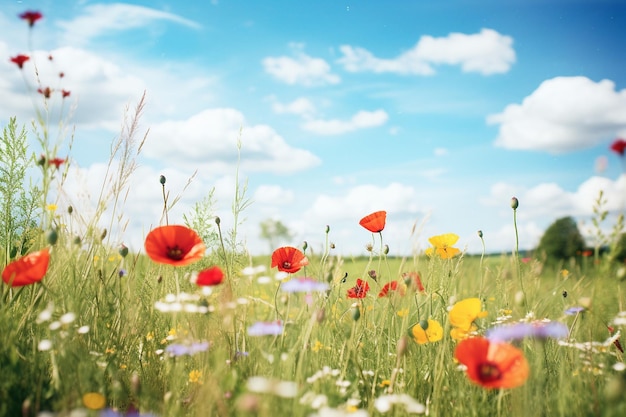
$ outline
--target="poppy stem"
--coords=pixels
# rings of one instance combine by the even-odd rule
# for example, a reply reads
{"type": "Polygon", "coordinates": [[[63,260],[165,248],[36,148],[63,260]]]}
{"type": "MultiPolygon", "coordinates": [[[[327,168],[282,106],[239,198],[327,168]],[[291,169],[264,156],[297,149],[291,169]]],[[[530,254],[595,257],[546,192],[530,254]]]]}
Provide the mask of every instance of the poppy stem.
{"type": "Polygon", "coordinates": [[[163,214],[165,218],[166,225],[169,225],[168,213],[167,204],[167,196],[165,190],[165,183],[166,182],[162,181],[162,194],[164,203],[163,210],[163,214]]]}

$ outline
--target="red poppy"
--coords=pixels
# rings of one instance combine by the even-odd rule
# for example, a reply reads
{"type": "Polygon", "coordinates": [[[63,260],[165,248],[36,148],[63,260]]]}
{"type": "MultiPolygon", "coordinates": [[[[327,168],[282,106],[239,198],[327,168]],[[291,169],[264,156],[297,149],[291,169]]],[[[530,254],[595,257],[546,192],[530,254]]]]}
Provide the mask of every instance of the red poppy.
{"type": "Polygon", "coordinates": [[[419,292],[425,292],[425,288],[421,280],[421,275],[417,272],[409,272],[407,273],[403,273],[403,277],[407,285],[414,285],[419,292]]]}
{"type": "Polygon", "coordinates": [[[10,58],[10,61],[16,64],[20,69],[24,69],[23,68],[24,63],[30,59],[29,56],[23,54],[19,54],[19,55],[10,58]]]}
{"type": "Polygon", "coordinates": [[[364,228],[373,233],[379,233],[384,229],[386,220],[386,211],[377,211],[366,216],[361,219],[359,223],[364,228]]]}
{"type": "Polygon", "coordinates": [[[19,259],[12,262],[6,266],[2,273],[2,278],[5,283],[15,287],[29,285],[41,281],[45,275],[48,268],[50,257],[48,248],[35,252],[31,253],[19,259]]]}
{"type": "Polygon", "coordinates": [[[200,286],[213,286],[218,285],[222,283],[224,276],[224,272],[217,266],[215,266],[204,270],[198,273],[195,283],[200,286]]]}
{"type": "Polygon", "coordinates": [[[59,169],[62,164],[68,161],[66,160],[68,159],[64,159],[56,157],[47,161],[49,165],[54,165],[56,169],[59,169]]]}
{"type": "Polygon", "coordinates": [[[296,273],[303,267],[308,265],[308,259],[299,249],[287,246],[285,247],[281,247],[275,250],[272,255],[272,260],[271,267],[277,267],[279,271],[290,273],[296,273]]]}
{"type": "MultiPolygon", "coordinates": [[[[624,353],[624,350],[619,339],[620,339],[620,336],[618,336],[613,342],[617,349],[622,353],[624,353]]],[[[614,328],[611,326],[607,326],[607,328],[611,337],[614,337],[613,331],[614,333],[614,328]]]]}
{"type": "Polygon", "coordinates": [[[158,227],[152,230],[146,237],[144,246],[147,254],[154,262],[178,266],[182,266],[190,264],[200,260],[203,256],[206,248],[202,240],[195,231],[187,227],[180,225],[169,225],[158,227]]]}
{"type": "Polygon", "coordinates": [[[48,97],[49,99],[51,95],[53,90],[49,87],[44,87],[46,88],[38,88],[37,92],[43,95],[47,100],[48,97]]]}
{"type": "Polygon", "coordinates": [[[521,350],[510,344],[499,342],[492,342],[482,336],[463,340],[456,346],[455,356],[458,361],[467,367],[467,376],[475,383],[487,388],[513,388],[523,385],[529,376],[529,365],[521,350]]]}
{"type": "Polygon", "coordinates": [[[360,279],[357,279],[356,284],[355,286],[347,290],[347,297],[350,298],[365,298],[370,288],[368,283],[367,282],[360,279]]]}
{"type": "Polygon", "coordinates": [[[29,24],[30,27],[34,26],[35,22],[43,18],[43,16],[41,12],[37,11],[26,11],[19,15],[19,16],[22,20],[26,20],[29,24]]]}
{"type": "Polygon", "coordinates": [[[394,280],[384,285],[378,295],[379,298],[386,297],[384,296],[391,295],[390,292],[396,292],[400,295],[404,295],[404,289],[401,285],[399,288],[399,285],[397,281],[394,280]]]}
{"type": "Polygon", "coordinates": [[[624,156],[626,151],[626,140],[622,139],[623,138],[618,138],[611,144],[610,149],[615,152],[619,154],[620,156],[624,156]]]}
{"type": "Polygon", "coordinates": [[[71,92],[68,90],[64,90],[64,89],[60,92],[62,92],[62,98],[65,98],[70,96],[71,92]]]}

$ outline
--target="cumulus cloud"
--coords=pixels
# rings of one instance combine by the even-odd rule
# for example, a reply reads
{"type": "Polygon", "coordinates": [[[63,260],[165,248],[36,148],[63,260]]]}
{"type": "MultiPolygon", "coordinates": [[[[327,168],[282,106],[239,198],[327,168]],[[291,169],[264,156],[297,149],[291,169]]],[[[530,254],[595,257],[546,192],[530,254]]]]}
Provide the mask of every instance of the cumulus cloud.
{"type": "Polygon", "coordinates": [[[275,113],[282,114],[291,114],[298,115],[304,117],[308,117],[312,115],[316,112],[316,107],[308,98],[300,97],[289,103],[281,103],[275,100],[272,104],[272,108],[275,113]]]}
{"type": "Polygon", "coordinates": [[[316,119],[305,122],[302,126],[303,129],[322,135],[337,135],[361,129],[375,127],[383,125],[388,121],[388,115],[382,108],[374,111],[359,111],[348,120],[332,119],[328,120],[316,119]]]}
{"type": "Polygon", "coordinates": [[[483,29],[478,33],[474,34],[452,33],[445,37],[422,36],[413,48],[392,59],[379,58],[366,49],[347,45],[339,47],[344,56],[337,61],[348,71],[357,72],[394,73],[408,75],[431,75],[435,73],[434,65],[459,65],[464,72],[476,72],[486,75],[508,72],[516,58],[512,38],[501,34],[491,29],[483,29]]]}
{"type": "Polygon", "coordinates": [[[318,165],[320,161],[318,157],[306,150],[291,147],[274,129],[267,125],[247,125],[243,114],[233,108],[215,108],[202,111],[185,120],[168,120],[151,127],[150,138],[145,147],[145,152],[148,157],[157,158],[179,167],[197,166],[206,168],[213,172],[221,172],[232,169],[238,162],[238,142],[241,141],[241,158],[240,165],[246,172],[267,172],[284,173],[302,170],[318,165]]]}
{"type": "Polygon", "coordinates": [[[57,22],[57,25],[65,32],[60,36],[64,42],[71,45],[83,45],[88,43],[91,39],[108,34],[113,31],[122,31],[145,26],[155,21],[168,21],[196,29],[201,27],[198,23],[174,14],[142,6],[118,3],[110,4],[95,4],[85,6],[82,10],[82,14],[71,20],[57,22]]]}
{"type": "Polygon", "coordinates": [[[259,204],[280,205],[291,204],[294,200],[294,192],[278,185],[260,185],[255,191],[253,197],[254,202],[259,204]]]}
{"type": "Polygon", "coordinates": [[[323,58],[314,58],[302,52],[303,46],[298,44],[292,44],[291,47],[295,56],[266,57],[262,62],[265,71],[277,80],[285,83],[291,85],[316,86],[320,85],[337,84],[340,82],[340,77],[332,72],[329,64],[323,58]]]}
{"type": "Polygon", "coordinates": [[[613,138],[621,131],[626,131],[626,90],[616,91],[614,82],[609,80],[595,82],[585,77],[557,77],[545,81],[530,95],[523,100],[521,104],[509,104],[501,113],[487,116],[487,124],[499,125],[499,133],[495,142],[496,146],[512,149],[537,150],[553,153],[560,153],[592,147],[613,138]]]}

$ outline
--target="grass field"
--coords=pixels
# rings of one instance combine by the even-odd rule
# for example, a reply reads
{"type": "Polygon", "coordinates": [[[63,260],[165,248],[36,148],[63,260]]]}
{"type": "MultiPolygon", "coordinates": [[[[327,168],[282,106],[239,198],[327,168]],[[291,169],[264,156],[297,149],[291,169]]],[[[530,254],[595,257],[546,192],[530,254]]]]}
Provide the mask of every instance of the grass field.
{"type": "MultiPolygon", "coordinates": [[[[105,178],[97,205],[89,216],[61,203],[70,159],[58,155],[64,137],[52,138],[44,109],[37,108],[33,132],[39,147],[33,150],[27,129],[11,119],[2,133],[0,228],[2,279],[0,290],[0,416],[324,416],[546,416],[626,416],[626,370],[620,339],[626,324],[626,266],[610,260],[609,254],[573,258],[560,264],[517,254],[467,256],[456,249],[454,231],[442,230],[427,252],[400,258],[385,246],[385,218],[381,211],[355,221],[371,232],[370,257],[342,258],[328,245],[318,253],[304,247],[279,247],[271,256],[251,257],[239,241],[236,229],[223,231],[208,202],[200,202],[182,225],[168,224],[167,178],[155,178],[155,187],[163,187],[164,217],[145,238],[145,249],[136,254],[112,243],[111,234],[122,230],[120,207],[144,140],[136,138],[141,101],[112,147],[109,182],[105,178]]],[[[238,225],[250,204],[238,180],[230,224],[238,225]]],[[[331,242],[332,227],[319,233],[331,242]]],[[[10,59],[21,68],[24,56],[10,59]]]]}

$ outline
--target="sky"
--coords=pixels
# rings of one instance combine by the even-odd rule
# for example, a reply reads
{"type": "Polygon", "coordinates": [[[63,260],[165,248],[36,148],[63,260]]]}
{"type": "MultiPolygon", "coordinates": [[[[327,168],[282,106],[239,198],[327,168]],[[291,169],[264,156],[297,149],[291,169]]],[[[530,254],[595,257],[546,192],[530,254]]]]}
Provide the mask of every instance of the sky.
{"type": "MultiPolygon", "coordinates": [[[[164,174],[170,203],[180,197],[168,215],[170,224],[178,223],[214,189],[215,211],[225,229],[233,229],[232,205],[237,181],[251,203],[239,216],[238,237],[251,254],[269,253],[271,248],[260,236],[260,223],[270,218],[284,223],[293,235],[281,244],[300,246],[304,240],[315,253],[324,250],[326,225],[336,254],[362,256],[374,237],[357,222],[372,211],[387,210],[387,223],[382,235],[392,255],[410,255],[428,248],[428,237],[451,232],[459,236],[457,247],[471,254],[483,251],[477,231],[482,230],[487,253],[510,251],[516,246],[511,198],[518,197],[517,223],[520,249],[535,248],[546,228],[559,217],[574,216],[584,236],[593,234],[590,218],[601,190],[610,213],[603,227],[608,231],[626,205],[626,163],[608,148],[615,138],[626,137],[626,2],[606,0],[536,0],[340,1],[336,0],[255,2],[240,0],[182,2],[167,0],[121,2],[48,0],[20,1],[2,0],[0,11],[0,128],[12,117],[29,127],[38,107],[49,121],[52,142],[61,157],[70,154],[69,173],[56,202],[60,207],[70,204],[88,219],[106,180],[112,143],[125,136],[136,107],[145,93],[145,102],[137,126],[134,147],[146,136],[119,210],[106,212],[120,225],[111,239],[140,252],[146,232],[162,222],[163,199],[159,176],[164,174]],[[35,9],[45,16],[30,29],[17,15],[35,9]],[[38,86],[54,88],[45,111],[38,86]],[[21,71],[9,58],[20,54],[31,56],[21,71]],[[63,100],[59,92],[63,89],[72,93],[63,100]]],[[[42,148],[31,133],[33,153],[40,154],[42,148]]]]}

